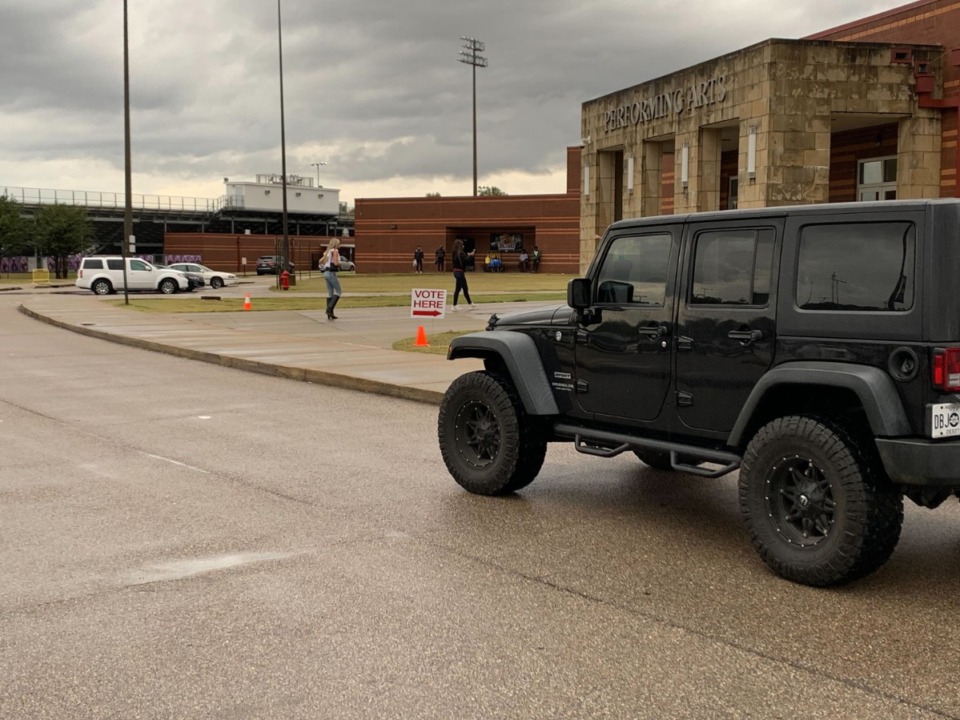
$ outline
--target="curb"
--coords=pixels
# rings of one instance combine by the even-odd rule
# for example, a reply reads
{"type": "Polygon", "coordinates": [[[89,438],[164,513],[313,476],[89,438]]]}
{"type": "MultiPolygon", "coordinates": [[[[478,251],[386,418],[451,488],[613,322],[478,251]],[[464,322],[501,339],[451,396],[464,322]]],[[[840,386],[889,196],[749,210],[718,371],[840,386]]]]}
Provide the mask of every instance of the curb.
{"type": "Polygon", "coordinates": [[[441,392],[386,383],[318,370],[267,363],[215,353],[174,346],[116,334],[85,326],[75,325],[43,315],[21,304],[17,305],[19,312],[33,319],[80,334],[128,346],[166,354],[187,359],[200,361],[235,369],[316,384],[353,390],[435,405],[439,405],[443,397],[441,392]]]}

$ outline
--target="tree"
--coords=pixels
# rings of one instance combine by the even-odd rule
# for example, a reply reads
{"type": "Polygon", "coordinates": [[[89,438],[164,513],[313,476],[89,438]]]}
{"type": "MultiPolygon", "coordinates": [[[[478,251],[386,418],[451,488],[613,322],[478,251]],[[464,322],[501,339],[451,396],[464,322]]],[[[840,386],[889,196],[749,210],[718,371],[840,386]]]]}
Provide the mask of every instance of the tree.
{"type": "Polygon", "coordinates": [[[505,196],[508,194],[499,188],[495,186],[478,186],[478,196],[505,196]]]}
{"type": "Polygon", "coordinates": [[[0,257],[11,257],[22,254],[27,240],[27,225],[22,217],[20,207],[16,201],[4,195],[0,197],[0,257]]]}
{"type": "Polygon", "coordinates": [[[440,198],[441,196],[442,195],[438,192],[429,192],[425,194],[427,198],[440,198]]]}
{"type": "Polygon", "coordinates": [[[51,256],[54,260],[55,277],[58,279],[67,277],[69,255],[81,253],[87,246],[93,235],[93,230],[84,207],[55,204],[43,206],[37,214],[35,222],[35,243],[40,256],[51,256]]]}

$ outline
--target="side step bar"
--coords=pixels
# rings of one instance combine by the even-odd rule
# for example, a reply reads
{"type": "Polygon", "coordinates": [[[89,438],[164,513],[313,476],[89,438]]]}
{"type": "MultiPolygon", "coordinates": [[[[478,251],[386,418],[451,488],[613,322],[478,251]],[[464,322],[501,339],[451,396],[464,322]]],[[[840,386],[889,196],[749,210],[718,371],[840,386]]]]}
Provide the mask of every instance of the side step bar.
{"type": "Polygon", "coordinates": [[[740,468],[741,457],[733,453],[696,447],[672,442],[641,438],[627,435],[563,424],[555,424],[552,429],[558,436],[571,438],[577,451],[585,454],[603,457],[612,457],[629,450],[650,450],[669,453],[672,469],[709,478],[718,478],[740,468]],[[707,469],[679,461],[681,456],[699,461],[722,465],[717,469],[707,469]]]}

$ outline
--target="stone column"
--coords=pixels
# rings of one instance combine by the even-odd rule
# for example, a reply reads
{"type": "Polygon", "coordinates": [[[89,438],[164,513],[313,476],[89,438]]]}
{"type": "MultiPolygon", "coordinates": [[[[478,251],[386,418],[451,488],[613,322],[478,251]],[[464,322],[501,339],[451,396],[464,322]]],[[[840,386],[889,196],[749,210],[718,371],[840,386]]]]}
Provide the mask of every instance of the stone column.
{"type": "Polygon", "coordinates": [[[941,115],[939,111],[918,109],[914,116],[903,119],[899,124],[897,163],[897,199],[937,198],[941,196],[941,115]]]}

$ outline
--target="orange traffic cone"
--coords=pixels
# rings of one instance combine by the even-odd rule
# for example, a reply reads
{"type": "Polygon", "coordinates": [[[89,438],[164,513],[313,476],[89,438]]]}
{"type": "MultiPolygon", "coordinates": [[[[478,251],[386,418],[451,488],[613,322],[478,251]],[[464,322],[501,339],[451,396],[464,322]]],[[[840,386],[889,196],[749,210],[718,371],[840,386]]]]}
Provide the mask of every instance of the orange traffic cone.
{"type": "Polygon", "coordinates": [[[246,293],[245,300],[243,306],[243,310],[246,311],[252,310],[252,306],[249,293],[246,293]]]}
{"type": "Polygon", "coordinates": [[[426,336],[424,327],[422,325],[418,327],[417,334],[415,344],[416,347],[429,347],[426,336]]]}

